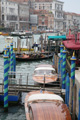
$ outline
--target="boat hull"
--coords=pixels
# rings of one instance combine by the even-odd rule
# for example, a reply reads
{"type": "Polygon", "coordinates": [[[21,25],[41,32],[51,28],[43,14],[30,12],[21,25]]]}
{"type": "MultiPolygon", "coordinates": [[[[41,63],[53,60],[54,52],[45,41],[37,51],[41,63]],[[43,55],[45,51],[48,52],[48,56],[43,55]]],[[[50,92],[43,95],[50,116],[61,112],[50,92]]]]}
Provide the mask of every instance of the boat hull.
{"type": "Polygon", "coordinates": [[[39,76],[33,75],[33,80],[41,84],[45,84],[44,83],[46,84],[49,83],[56,82],[58,78],[57,75],[45,75],[45,82],[44,79],[44,75],[37,75],[39,76]]]}
{"type": "Polygon", "coordinates": [[[28,58],[16,57],[16,60],[19,61],[34,61],[41,60],[45,59],[52,58],[53,55],[51,55],[47,56],[38,58],[34,57],[36,58],[28,58]]]}

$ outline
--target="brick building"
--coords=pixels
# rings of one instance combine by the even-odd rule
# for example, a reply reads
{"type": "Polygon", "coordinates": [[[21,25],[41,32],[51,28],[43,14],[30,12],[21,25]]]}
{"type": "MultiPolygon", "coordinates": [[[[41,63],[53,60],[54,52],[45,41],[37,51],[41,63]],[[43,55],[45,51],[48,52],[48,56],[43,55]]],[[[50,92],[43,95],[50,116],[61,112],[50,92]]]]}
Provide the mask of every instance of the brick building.
{"type": "Polygon", "coordinates": [[[43,30],[48,29],[53,29],[54,27],[54,23],[53,25],[54,21],[54,17],[53,13],[45,10],[34,10],[34,14],[37,14],[38,16],[38,28],[41,29],[45,29],[43,30]]]}

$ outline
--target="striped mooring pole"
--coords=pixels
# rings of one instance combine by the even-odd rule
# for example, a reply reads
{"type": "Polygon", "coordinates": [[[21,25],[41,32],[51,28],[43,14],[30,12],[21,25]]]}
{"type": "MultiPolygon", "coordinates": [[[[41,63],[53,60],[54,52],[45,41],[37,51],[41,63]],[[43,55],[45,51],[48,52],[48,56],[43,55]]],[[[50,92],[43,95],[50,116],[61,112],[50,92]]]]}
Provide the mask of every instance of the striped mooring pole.
{"type": "Polygon", "coordinates": [[[65,98],[65,102],[69,108],[69,96],[70,84],[69,73],[67,73],[66,78],[66,91],[65,98]]]}
{"type": "Polygon", "coordinates": [[[61,81],[62,79],[62,73],[63,75],[62,71],[62,67],[63,55],[62,50],[63,52],[64,46],[61,42],[60,49],[60,64],[61,76],[61,81]]]}
{"type": "Polygon", "coordinates": [[[66,77],[66,56],[67,50],[66,52],[65,47],[63,51],[62,50],[63,56],[62,69],[62,89],[65,89],[66,77]]]}
{"type": "Polygon", "coordinates": [[[5,49],[4,56],[4,110],[5,112],[8,111],[8,75],[9,65],[8,62],[9,64],[8,60],[8,56],[6,51],[5,49]]]}
{"type": "Polygon", "coordinates": [[[76,59],[75,54],[73,51],[73,55],[71,59],[71,78],[73,81],[73,87],[75,83],[75,63],[76,59]]]}
{"type": "Polygon", "coordinates": [[[13,42],[11,42],[10,47],[11,54],[10,57],[10,70],[13,71],[13,42]]]}
{"type": "Polygon", "coordinates": [[[7,46],[7,52],[9,65],[9,70],[10,68],[10,48],[11,47],[7,46]]]}
{"type": "Polygon", "coordinates": [[[79,91],[79,98],[78,96],[79,100],[79,109],[78,116],[78,120],[80,120],[80,88],[79,91]]]}
{"type": "Polygon", "coordinates": [[[4,55],[6,50],[7,51],[6,45],[4,49],[4,55]]]}

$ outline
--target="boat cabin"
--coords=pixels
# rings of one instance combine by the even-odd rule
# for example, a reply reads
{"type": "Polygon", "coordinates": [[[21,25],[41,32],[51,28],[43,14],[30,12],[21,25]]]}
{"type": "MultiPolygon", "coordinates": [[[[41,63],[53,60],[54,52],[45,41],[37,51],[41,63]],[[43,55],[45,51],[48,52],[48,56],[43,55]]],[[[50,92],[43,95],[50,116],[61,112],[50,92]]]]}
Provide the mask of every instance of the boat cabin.
{"type": "Polygon", "coordinates": [[[55,69],[50,67],[39,67],[35,69],[34,74],[37,75],[46,75],[49,74],[47,75],[55,74],[55,69]]]}
{"type": "Polygon", "coordinates": [[[34,70],[33,79],[33,80],[39,83],[43,84],[45,82],[45,84],[52,82],[58,81],[57,80],[58,77],[55,70],[55,68],[54,68],[50,65],[43,64],[45,65],[40,65],[40,68],[38,64],[38,67],[34,70]],[[45,78],[45,81],[44,80],[45,78]]]}

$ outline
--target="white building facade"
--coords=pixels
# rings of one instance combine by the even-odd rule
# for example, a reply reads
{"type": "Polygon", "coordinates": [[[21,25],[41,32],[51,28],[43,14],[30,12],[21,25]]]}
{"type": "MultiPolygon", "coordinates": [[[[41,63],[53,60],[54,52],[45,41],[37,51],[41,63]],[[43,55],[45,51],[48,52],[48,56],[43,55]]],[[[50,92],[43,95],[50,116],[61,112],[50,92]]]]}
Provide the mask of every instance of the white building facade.
{"type": "Polygon", "coordinates": [[[7,0],[1,0],[1,25],[6,28],[11,28],[13,30],[27,30],[29,27],[29,5],[24,3],[20,3],[7,0]]]}
{"type": "Polygon", "coordinates": [[[19,14],[18,12],[19,18],[19,30],[28,30],[29,28],[29,22],[30,24],[29,19],[29,5],[25,3],[20,3],[18,7],[18,10],[19,14]]]}
{"type": "Polygon", "coordinates": [[[56,0],[53,0],[52,5],[52,11],[54,15],[54,30],[57,31],[61,31],[62,30],[63,32],[63,5],[64,3],[60,1],[56,0]]]}
{"type": "Polygon", "coordinates": [[[11,28],[14,30],[17,30],[18,28],[18,4],[16,2],[12,2],[5,0],[1,0],[1,22],[2,26],[6,27],[11,28]]]}
{"type": "Polygon", "coordinates": [[[75,13],[68,12],[64,12],[64,16],[63,14],[64,18],[64,20],[63,24],[64,22],[63,27],[65,32],[68,32],[70,28],[71,29],[74,31],[77,29],[77,30],[80,29],[80,15],[75,13]]]}

